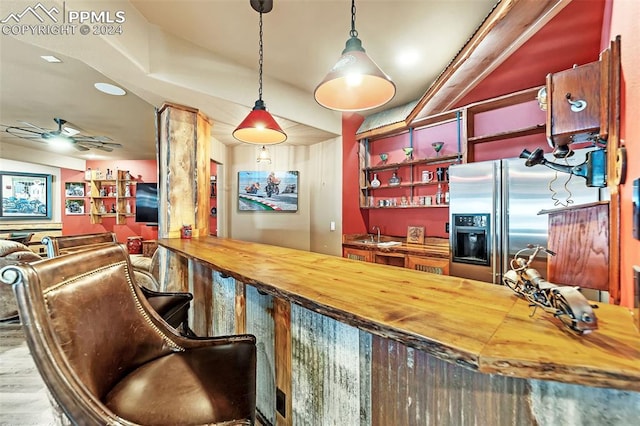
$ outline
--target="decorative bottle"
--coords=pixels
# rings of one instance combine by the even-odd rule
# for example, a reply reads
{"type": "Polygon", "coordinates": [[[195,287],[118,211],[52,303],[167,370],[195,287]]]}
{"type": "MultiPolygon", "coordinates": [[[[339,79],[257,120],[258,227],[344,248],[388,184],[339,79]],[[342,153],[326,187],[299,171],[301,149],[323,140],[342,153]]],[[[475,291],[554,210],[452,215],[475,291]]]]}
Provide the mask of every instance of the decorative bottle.
{"type": "Polygon", "coordinates": [[[436,193],[436,199],[435,201],[437,205],[443,204],[442,203],[442,188],[441,184],[438,184],[437,190],[436,193]]]}
{"type": "Polygon", "coordinates": [[[393,172],[392,176],[389,180],[388,184],[391,186],[395,186],[400,185],[400,177],[399,179],[396,172],[393,172]]]}
{"type": "Polygon", "coordinates": [[[92,172],[91,168],[87,168],[87,170],[85,172],[85,180],[90,181],[88,180],[92,180],[92,172]]]}
{"type": "Polygon", "coordinates": [[[378,179],[377,174],[374,174],[374,178],[373,179],[370,183],[370,185],[372,188],[376,188],[380,187],[381,183],[378,179]]]}
{"type": "Polygon", "coordinates": [[[127,202],[127,204],[125,206],[125,213],[127,214],[131,214],[131,206],[129,202],[127,202]]]}

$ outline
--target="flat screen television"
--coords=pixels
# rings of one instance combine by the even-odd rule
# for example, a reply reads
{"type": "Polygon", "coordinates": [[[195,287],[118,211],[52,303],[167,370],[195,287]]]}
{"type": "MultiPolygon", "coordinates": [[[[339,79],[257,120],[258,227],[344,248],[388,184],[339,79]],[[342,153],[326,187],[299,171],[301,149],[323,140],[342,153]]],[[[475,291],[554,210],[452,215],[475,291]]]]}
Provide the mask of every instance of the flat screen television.
{"type": "Polygon", "coordinates": [[[136,182],[136,192],[135,194],[136,198],[135,221],[154,225],[158,223],[158,196],[157,183],[146,183],[136,182]]]}

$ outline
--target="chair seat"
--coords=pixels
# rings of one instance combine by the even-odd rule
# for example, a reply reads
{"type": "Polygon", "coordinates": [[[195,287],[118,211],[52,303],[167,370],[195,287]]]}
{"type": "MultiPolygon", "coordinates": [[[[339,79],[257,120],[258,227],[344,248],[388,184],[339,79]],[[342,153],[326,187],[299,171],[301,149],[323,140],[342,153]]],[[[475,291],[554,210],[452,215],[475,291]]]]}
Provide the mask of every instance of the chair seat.
{"type": "Polygon", "coordinates": [[[154,360],[143,365],[127,375],[110,391],[103,402],[117,415],[135,423],[150,425],[207,424],[238,419],[238,423],[229,424],[250,424],[252,414],[255,389],[247,384],[255,382],[255,372],[251,367],[253,354],[251,345],[241,346],[246,349],[239,352],[239,348],[234,345],[224,345],[199,348],[188,352],[173,353],[154,360]]]}

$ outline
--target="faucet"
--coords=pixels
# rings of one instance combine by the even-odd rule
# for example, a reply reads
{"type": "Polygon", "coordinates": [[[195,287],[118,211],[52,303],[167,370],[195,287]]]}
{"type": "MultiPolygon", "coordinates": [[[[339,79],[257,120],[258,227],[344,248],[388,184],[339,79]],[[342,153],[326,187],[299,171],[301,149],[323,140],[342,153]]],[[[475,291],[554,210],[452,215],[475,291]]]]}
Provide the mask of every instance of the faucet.
{"type": "MultiPolygon", "coordinates": [[[[380,243],[380,230],[379,226],[372,226],[372,231],[378,230],[377,231],[377,243],[380,243]]],[[[374,241],[373,236],[372,234],[371,236],[371,240],[374,241]]]]}

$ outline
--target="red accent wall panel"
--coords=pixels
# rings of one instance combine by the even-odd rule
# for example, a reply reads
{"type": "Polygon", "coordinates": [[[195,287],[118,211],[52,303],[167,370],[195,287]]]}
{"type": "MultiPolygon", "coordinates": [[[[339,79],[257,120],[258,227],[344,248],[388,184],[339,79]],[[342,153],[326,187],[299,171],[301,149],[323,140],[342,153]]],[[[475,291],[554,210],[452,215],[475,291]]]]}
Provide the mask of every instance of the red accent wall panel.
{"type": "MultiPolygon", "coordinates": [[[[119,242],[125,242],[129,236],[141,236],[144,240],[157,238],[157,227],[151,227],[135,222],[135,218],[128,218],[125,225],[117,225],[114,218],[104,218],[101,224],[91,224],[89,215],[66,215],[64,211],[64,201],[62,207],[62,213],[63,235],[68,235],[107,232],[115,232],[119,242]]],[[[109,169],[129,170],[135,180],[141,182],[157,182],[157,164],[155,160],[132,160],[102,161],[90,160],[86,162],[88,168],[94,170],[99,169],[104,172],[109,169]]],[[[61,169],[61,193],[64,194],[65,182],[84,182],[84,172],[67,169],[61,169]]],[[[89,199],[85,197],[85,212],[89,209],[89,199]]],[[[85,185],[86,196],[88,194],[89,184],[85,185]]]]}
{"type": "Polygon", "coordinates": [[[358,155],[358,143],[355,137],[356,132],[365,118],[357,114],[343,114],[342,120],[343,172],[342,195],[342,228],[343,234],[367,233],[367,217],[360,211],[359,204],[359,178],[358,155]]]}

